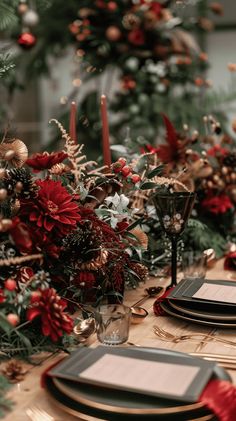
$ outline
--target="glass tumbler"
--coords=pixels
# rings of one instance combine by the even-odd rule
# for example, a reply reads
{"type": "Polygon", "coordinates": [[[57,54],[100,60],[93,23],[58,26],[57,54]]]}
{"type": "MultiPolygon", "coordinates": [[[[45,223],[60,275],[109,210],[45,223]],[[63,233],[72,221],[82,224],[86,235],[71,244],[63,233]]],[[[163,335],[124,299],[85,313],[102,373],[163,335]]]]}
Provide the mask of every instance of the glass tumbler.
{"type": "Polygon", "coordinates": [[[131,308],[127,306],[120,304],[108,304],[106,305],[102,305],[97,309],[96,313],[97,333],[97,337],[100,342],[105,345],[118,345],[123,343],[128,340],[131,315],[131,308]]]}

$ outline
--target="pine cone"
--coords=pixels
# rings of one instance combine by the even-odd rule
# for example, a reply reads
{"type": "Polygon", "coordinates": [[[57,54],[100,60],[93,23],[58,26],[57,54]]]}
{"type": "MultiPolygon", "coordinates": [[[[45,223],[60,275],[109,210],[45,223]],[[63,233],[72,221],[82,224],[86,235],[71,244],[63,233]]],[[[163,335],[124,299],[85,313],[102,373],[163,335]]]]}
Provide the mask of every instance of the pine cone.
{"type": "Polygon", "coordinates": [[[229,154],[225,157],[224,157],[223,161],[223,165],[231,167],[236,167],[236,153],[234,152],[233,152],[229,154]]]}
{"type": "Polygon", "coordinates": [[[6,176],[3,180],[4,183],[5,181],[5,187],[7,190],[9,195],[14,193],[15,192],[19,197],[27,199],[31,197],[35,197],[37,192],[38,188],[35,184],[30,173],[27,169],[23,168],[20,169],[16,169],[8,170],[6,176]],[[17,185],[19,186],[21,183],[21,188],[20,188],[18,193],[17,191],[17,185]]]}
{"type": "Polygon", "coordinates": [[[140,279],[142,281],[146,281],[147,278],[149,273],[147,267],[140,263],[137,263],[131,262],[130,266],[129,264],[130,269],[132,269],[137,275],[140,279]]]}
{"type": "Polygon", "coordinates": [[[83,226],[79,228],[74,232],[68,235],[63,241],[64,254],[71,258],[85,262],[89,261],[97,257],[99,253],[100,249],[100,240],[97,236],[96,232],[92,230],[90,222],[88,222],[83,224],[83,226]]]}
{"type": "Polygon", "coordinates": [[[27,371],[23,366],[21,362],[17,360],[13,359],[9,361],[1,371],[4,376],[12,383],[16,383],[22,380],[23,380],[24,377],[27,371]]]}

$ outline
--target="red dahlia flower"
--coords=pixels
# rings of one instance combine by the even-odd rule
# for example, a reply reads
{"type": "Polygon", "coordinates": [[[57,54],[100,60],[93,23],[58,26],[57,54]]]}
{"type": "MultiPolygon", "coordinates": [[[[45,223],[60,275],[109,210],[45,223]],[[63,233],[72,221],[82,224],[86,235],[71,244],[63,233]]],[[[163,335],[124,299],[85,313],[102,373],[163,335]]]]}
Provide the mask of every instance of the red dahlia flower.
{"type": "Polygon", "coordinates": [[[31,302],[32,307],[27,310],[27,320],[32,321],[37,317],[41,317],[42,328],[42,332],[44,336],[49,336],[53,342],[57,341],[62,337],[63,333],[71,333],[73,326],[73,321],[64,311],[67,305],[67,303],[61,297],[57,295],[56,291],[52,287],[44,290],[40,290],[38,295],[34,294],[32,297],[31,302]]]}
{"type": "Polygon", "coordinates": [[[62,185],[60,181],[55,181],[48,179],[44,180],[37,180],[36,183],[40,188],[37,196],[34,201],[28,200],[22,200],[19,218],[23,217],[39,228],[57,235],[61,237],[69,233],[72,229],[76,227],[77,222],[81,219],[78,206],[73,200],[73,198],[62,185]]]}
{"type": "Polygon", "coordinates": [[[228,211],[228,210],[233,208],[233,205],[229,197],[223,193],[217,196],[212,196],[214,195],[210,192],[206,198],[201,202],[201,206],[204,211],[217,215],[219,214],[223,214],[228,211]]]}
{"type": "Polygon", "coordinates": [[[38,172],[42,170],[49,169],[54,165],[60,163],[66,159],[68,155],[63,152],[52,152],[54,153],[42,152],[44,153],[38,153],[34,154],[31,158],[27,159],[26,163],[36,171],[34,172],[38,172]]]}

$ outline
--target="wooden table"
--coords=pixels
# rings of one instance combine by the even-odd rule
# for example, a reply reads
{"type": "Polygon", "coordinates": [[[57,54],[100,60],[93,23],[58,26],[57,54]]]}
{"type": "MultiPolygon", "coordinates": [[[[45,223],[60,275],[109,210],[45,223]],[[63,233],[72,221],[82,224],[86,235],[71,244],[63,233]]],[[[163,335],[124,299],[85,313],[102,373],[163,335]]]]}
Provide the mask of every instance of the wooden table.
{"type": "MultiPolygon", "coordinates": [[[[142,306],[148,310],[149,314],[141,324],[131,325],[129,341],[138,345],[159,348],[163,348],[186,352],[194,352],[199,351],[209,353],[216,353],[236,356],[236,348],[230,348],[220,343],[214,342],[206,344],[188,341],[175,344],[170,342],[165,342],[161,340],[153,333],[152,326],[156,324],[175,334],[196,332],[209,333],[213,331],[222,337],[227,339],[236,340],[236,330],[222,329],[217,330],[207,327],[178,320],[172,317],[155,317],[152,309],[154,298],[149,298],[142,306]]],[[[32,368],[23,381],[13,386],[8,395],[16,403],[12,411],[5,416],[4,421],[27,421],[26,409],[35,406],[44,410],[56,419],[54,421],[70,421],[78,419],[61,412],[50,398],[45,390],[40,387],[40,374],[62,356],[58,355],[50,358],[40,366],[32,368]]],[[[150,279],[145,285],[141,285],[138,289],[126,292],[125,299],[125,304],[131,305],[143,296],[144,289],[148,286],[166,285],[167,280],[159,279],[150,279]]],[[[207,272],[207,279],[226,279],[230,278],[230,272],[224,271],[222,267],[222,261],[218,261],[214,267],[207,272]]],[[[95,334],[90,340],[90,346],[97,346],[95,334]]],[[[229,372],[236,385],[236,371],[230,370],[229,372]]]]}

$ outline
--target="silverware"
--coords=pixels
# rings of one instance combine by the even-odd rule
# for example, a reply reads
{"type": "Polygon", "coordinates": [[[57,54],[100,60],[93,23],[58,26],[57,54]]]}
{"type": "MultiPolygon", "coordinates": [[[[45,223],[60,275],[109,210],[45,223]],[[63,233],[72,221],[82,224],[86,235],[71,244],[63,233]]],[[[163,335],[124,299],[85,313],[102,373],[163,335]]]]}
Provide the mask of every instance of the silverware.
{"type": "Polygon", "coordinates": [[[216,354],[209,354],[194,352],[192,352],[188,354],[195,357],[206,359],[205,360],[216,362],[219,366],[220,366],[226,369],[231,370],[236,370],[236,358],[234,357],[229,357],[224,355],[216,354]]]}
{"type": "Polygon", "coordinates": [[[153,298],[158,297],[158,296],[163,294],[164,292],[164,288],[159,286],[157,287],[153,286],[145,289],[146,295],[139,300],[135,303],[131,305],[131,307],[135,307],[138,306],[143,303],[149,298],[153,298]]]}
{"type": "Polygon", "coordinates": [[[89,317],[89,318],[82,320],[78,321],[80,322],[75,326],[73,330],[76,337],[80,342],[85,342],[94,332],[95,334],[96,328],[95,320],[93,317],[89,317]]]}
{"type": "Polygon", "coordinates": [[[28,417],[29,417],[31,421],[56,421],[54,417],[50,415],[45,411],[36,407],[32,407],[27,409],[26,408],[26,413],[28,417]]]}
{"type": "Polygon", "coordinates": [[[154,333],[161,339],[167,341],[174,342],[172,343],[177,343],[182,341],[189,340],[205,342],[205,343],[215,341],[215,342],[219,342],[232,347],[236,347],[236,342],[225,339],[209,334],[195,333],[183,335],[174,335],[155,325],[154,324],[153,329],[154,333]]]}

